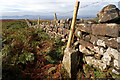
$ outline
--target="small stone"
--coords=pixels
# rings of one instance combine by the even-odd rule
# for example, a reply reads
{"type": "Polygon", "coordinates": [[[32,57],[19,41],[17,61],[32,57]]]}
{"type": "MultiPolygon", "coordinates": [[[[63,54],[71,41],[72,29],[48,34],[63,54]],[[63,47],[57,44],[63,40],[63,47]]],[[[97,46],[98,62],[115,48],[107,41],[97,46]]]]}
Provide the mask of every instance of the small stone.
{"type": "Polygon", "coordinates": [[[74,46],[77,46],[79,43],[79,41],[76,41],[74,44],[74,46]]]}
{"type": "Polygon", "coordinates": [[[63,29],[65,26],[65,24],[60,24],[60,25],[63,29]]]}
{"type": "Polygon", "coordinates": [[[81,32],[81,31],[78,31],[77,34],[80,38],[82,33],[81,32]]]}
{"type": "Polygon", "coordinates": [[[75,36],[79,38],[83,37],[82,36],[82,32],[80,30],[76,29],[75,32],[75,36]]]}
{"type": "Polygon", "coordinates": [[[89,42],[91,37],[89,36],[91,35],[87,35],[86,37],[85,35],[85,41],[88,41],[89,42]]]}
{"type": "Polygon", "coordinates": [[[106,52],[110,55],[110,53],[113,57],[114,55],[114,58],[118,60],[119,55],[120,57],[120,52],[119,52],[115,49],[109,47],[106,52]]]}
{"type": "Polygon", "coordinates": [[[60,23],[60,20],[56,20],[56,23],[60,23]]]}
{"type": "Polygon", "coordinates": [[[102,58],[103,63],[108,64],[106,65],[110,65],[111,57],[109,53],[107,52],[105,52],[102,58]]]}
{"type": "Polygon", "coordinates": [[[91,36],[90,42],[95,45],[97,45],[98,38],[94,36],[91,36]]]}
{"type": "Polygon", "coordinates": [[[119,73],[114,69],[113,68],[112,72],[118,75],[120,74],[120,73],[119,73]]]}
{"type": "Polygon", "coordinates": [[[93,55],[95,53],[91,51],[88,50],[88,48],[87,50],[85,46],[81,45],[79,45],[79,51],[85,54],[86,55],[93,55]]]}
{"type": "Polygon", "coordinates": [[[94,55],[96,59],[100,60],[101,59],[101,55],[100,54],[96,54],[94,55]]]}
{"type": "Polygon", "coordinates": [[[103,55],[105,51],[102,47],[100,48],[96,46],[94,46],[94,49],[96,53],[103,55]]]}
{"type": "Polygon", "coordinates": [[[116,69],[120,69],[120,60],[116,60],[115,58],[114,62],[114,66],[116,69]]]}
{"type": "Polygon", "coordinates": [[[117,42],[120,43],[120,37],[117,37],[117,42]]]}
{"type": "Polygon", "coordinates": [[[61,39],[62,42],[66,42],[66,39],[61,39]]]}
{"type": "Polygon", "coordinates": [[[85,60],[87,64],[92,65],[94,60],[94,58],[90,56],[86,56],[88,57],[85,57],[85,60]]]}
{"type": "Polygon", "coordinates": [[[100,46],[106,47],[105,42],[106,41],[100,40],[98,38],[97,45],[100,46]]]}
{"type": "Polygon", "coordinates": [[[107,66],[105,63],[99,63],[99,67],[101,70],[105,70],[107,66]]]}
{"type": "Polygon", "coordinates": [[[64,21],[66,20],[62,19],[60,21],[60,25],[62,23],[63,24],[66,22],[64,21]]]}

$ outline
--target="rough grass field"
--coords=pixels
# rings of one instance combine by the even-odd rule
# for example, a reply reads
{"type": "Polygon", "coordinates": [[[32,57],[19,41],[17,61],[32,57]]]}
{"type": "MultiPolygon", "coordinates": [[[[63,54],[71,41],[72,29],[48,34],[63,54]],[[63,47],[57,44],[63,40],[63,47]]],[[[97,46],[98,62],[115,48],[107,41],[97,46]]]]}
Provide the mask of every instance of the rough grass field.
{"type": "Polygon", "coordinates": [[[46,79],[59,78],[57,79],[67,78],[67,74],[61,66],[61,62],[62,60],[63,54],[61,54],[61,48],[63,45],[59,38],[55,39],[54,38],[50,39],[46,33],[43,30],[39,29],[29,28],[26,23],[26,22],[22,20],[18,21],[20,20],[11,20],[6,21],[3,21],[2,24],[2,45],[3,61],[2,59],[3,67],[3,79],[6,80],[11,80],[32,79],[46,79]]]}

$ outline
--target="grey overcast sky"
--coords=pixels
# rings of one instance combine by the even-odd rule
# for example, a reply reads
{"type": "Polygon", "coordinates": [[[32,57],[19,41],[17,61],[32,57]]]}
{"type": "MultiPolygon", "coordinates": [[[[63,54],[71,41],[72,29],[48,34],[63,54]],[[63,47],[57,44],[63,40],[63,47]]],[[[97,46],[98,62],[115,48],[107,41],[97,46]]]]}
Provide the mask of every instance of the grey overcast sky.
{"type": "MultiPolygon", "coordinates": [[[[53,13],[57,13],[57,15],[65,16],[68,15],[72,15],[72,11],[71,13],[70,11],[74,10],[74,7],[76,0],[0,0],[0,14],[3,16],[16,16],[31,15],[52,15],[53,13]],[[67,13],[68,12],[70,13],[67,13]]],[[[115,4],[118,8],[118,3],[120,0],[77,0],[80,1],[80,6],[78,7],[82,7],[86,5],[90,5],[84,8],[79,9],[79,13],[77,14],[82,15],[94,15],[92,14],[96,15],[98,11],[104,7],[105,6],[109,4],[115,4]],[[91,4],[96,2],[100,2],[96,4],[91,4]]]]}

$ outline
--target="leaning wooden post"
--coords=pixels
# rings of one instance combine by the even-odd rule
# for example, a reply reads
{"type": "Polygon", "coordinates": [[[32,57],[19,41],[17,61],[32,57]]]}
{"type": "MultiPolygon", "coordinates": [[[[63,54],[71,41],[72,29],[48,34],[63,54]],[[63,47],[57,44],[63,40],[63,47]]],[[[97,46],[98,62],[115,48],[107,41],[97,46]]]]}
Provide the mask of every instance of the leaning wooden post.
{"type": "Polygon", "coordinates": [[[56,13],[54,14],[55,20],[57,20],[57,18],[56,13]]]}
{"type": "Polygon", "coordinates": [[[73,34],[75,26],[76,19],[79,6],[79,2],[77,1],[75,5],[73,17],[71,27],[69,37],[67,45],[67,48],[70,48],[71,46],[73,34]]]}
{"type": "Polygon", "coordinates": [[[39,28],[40,21],[40,17],[38,17],[37,28],[39,28]]]}
{"type": "Polygon", "coordinates": [[[71,27],[68,41],[67,46],[67,47],[64,52],[64,55],[62,63],[64,68],[64,70],[65,68],[68,73],[70,78],[72,78],[74,80],[75,77],[77,72],[77,68],[79,63],[77,62],[79,62],[78,59],[79,61],[78,56],[78,52],[75,50],[70,48],[71,46],[73,35],[74,30],[75,26],[76,19],[79,5],[79,3],[77,0],[75,7],[73,16],[72,23],[71,27]]]}

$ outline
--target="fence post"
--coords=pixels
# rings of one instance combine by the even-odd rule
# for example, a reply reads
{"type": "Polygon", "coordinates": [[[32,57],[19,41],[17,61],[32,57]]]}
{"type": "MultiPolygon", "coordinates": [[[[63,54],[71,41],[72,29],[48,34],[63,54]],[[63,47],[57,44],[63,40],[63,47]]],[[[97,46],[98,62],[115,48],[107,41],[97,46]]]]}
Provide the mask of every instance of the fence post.
{"type": "Polygon", "coordinates": [[[74,80],[75,77],[77,73],[78,63],[79,65],[78,56],[78,52],[77,51],[70,48],[71,46],[72,41],[73,37],[73,32],[75,27],[75,23],[77,15],[79,4],[79,2],[77,1],[75,6],[74,13],[72,21],[71,30],[70,29],[69,39],[67,44],[67,48],[65,49],[62,63],[64,68],[64,70],[65,68],[68,73],[70,78],[74,80]]]}
{"type": "Polygon", "coordinates": [[[40,21],[40,17],[38,17],[37,28],[39,28],[40,21]]]}
{"type": "Polygon", "coordinates": [[[57,20],[57,18],[56,13],[54,14],[55,20],[57,20]]]}
{"type": "Polygon", "coordinates": [[[75,5],[73,17],[71,27],[69,37],[67,45],[67,48],[70,48],[71,46],[73,34],[75,26],[76,19],[79,6],[79,3],[81,2],[77,1],[75,5]]]}

